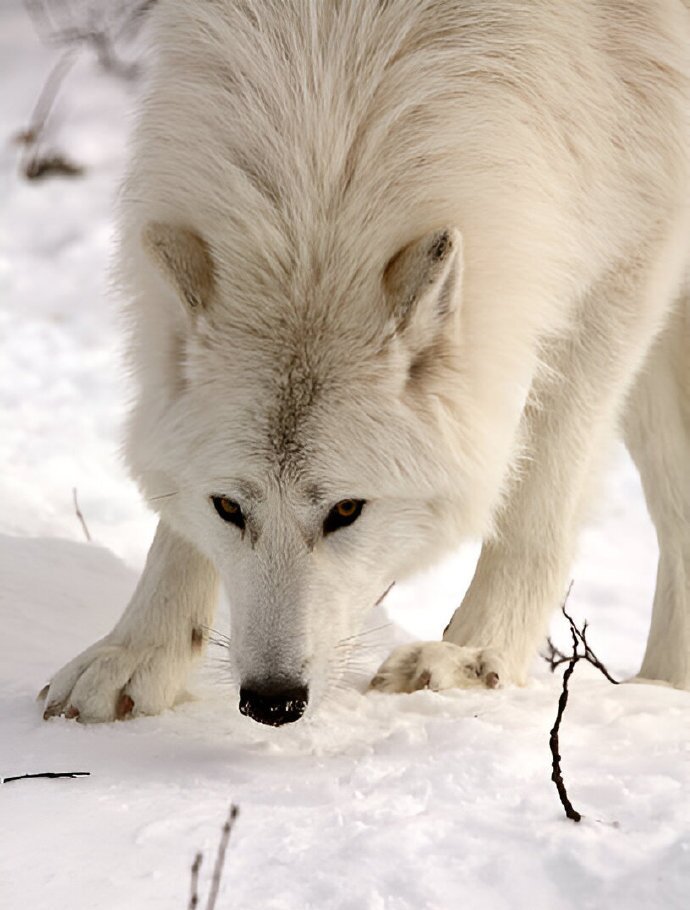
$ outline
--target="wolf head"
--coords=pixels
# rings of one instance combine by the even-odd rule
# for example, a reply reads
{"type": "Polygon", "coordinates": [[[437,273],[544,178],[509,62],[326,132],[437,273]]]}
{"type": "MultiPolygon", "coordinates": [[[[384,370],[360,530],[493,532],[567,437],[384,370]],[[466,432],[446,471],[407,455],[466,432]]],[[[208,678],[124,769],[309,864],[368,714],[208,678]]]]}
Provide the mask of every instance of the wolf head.
{"type": "Polygon", "coordinates": [[[150,222],[142,233],[149,268],[167,299],[169,339],[158,344],[157,383],[147,379],[129,431],[129,460],[149,499],[156,503],[165,521],[202,551],[220,571],[231,605],[231,654],[241,684],[243,710],[259,720],[281,723],[297,718],[308,702],[316,703],[343,668],[365,616],[390,585],[456,545],[461,534],[477,530],[478,513],[461,407],[463,375],[458,368],[458,341],[462,307],[462,244],[459,231],[445,227],[410,242],[344,292],[328,281],[328,268],[311,266],[311,282],[289,284],[262,292],[254,307],[229,301],[223,260],[192,230],[150,222]]]}

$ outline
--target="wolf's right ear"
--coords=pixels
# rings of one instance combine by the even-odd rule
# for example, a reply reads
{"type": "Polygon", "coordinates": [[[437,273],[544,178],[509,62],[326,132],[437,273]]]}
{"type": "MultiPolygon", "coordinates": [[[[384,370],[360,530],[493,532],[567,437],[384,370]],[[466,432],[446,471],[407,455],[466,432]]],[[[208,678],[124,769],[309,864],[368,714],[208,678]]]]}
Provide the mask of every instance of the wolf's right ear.
{"type": "Polygon", "coordinates": [[[163,276],[173,287],[188,311],[192,313],[197,312],[207,305],[213,292],[215,282],[213,261],[206,243],[198,234],[186,228],[161,222],[150,222],[143,228],[142,241],[145,249],[163,276]]]}
{"type": "Polygon", "coordinates": [[[430,346],[443,330],[457,309],[460,301],[463,259],[461,234],[457,229],[449,227],[432,232],[405,246],[388,262],[383,275],[384,291],[396,334],[405,340],[412,349],[418,351],[430,346]]]}

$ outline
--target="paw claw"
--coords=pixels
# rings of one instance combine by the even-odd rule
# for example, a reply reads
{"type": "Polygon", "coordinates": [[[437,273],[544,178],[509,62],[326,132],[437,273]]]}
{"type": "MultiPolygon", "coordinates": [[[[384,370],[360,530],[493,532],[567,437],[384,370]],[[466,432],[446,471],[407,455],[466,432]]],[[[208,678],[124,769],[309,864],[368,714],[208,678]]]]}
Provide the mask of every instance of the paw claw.
{"type": "Polygon", "coordinates": [[[500,685],[500,679],[498,673],[492,671],[487,674],[485,679],[486,687],[492,689],[498,688],[500,685]]]}
{"type": "Polygon", "coordinates": [[[134,701],[127,693],[122,692],[118,698],[117,702],[115,715],[117,720],[123,720],[132,713],[134,706],[134,701]]]}
{"type": "Polygon", "coordinates": [[[383,687],[385,683],[385,678],[382,674],[377,673],[371,680],[368,687],[369,690],[375,690],[379,689],[383,687]]]}
{"type": "Polygon", "coordinates": [[[60,715],[62,710],[62,704],[59,702],[53,702],[47,705],[43,713],[43,720],[48,720],[53,717],[60,715]]]}
{"type": "Polygon", "coordinates": [[[431,670],[425,669],[418,677],[416,681],[415,686],[417,690],[429,688],[431,683],[431,670]]]}

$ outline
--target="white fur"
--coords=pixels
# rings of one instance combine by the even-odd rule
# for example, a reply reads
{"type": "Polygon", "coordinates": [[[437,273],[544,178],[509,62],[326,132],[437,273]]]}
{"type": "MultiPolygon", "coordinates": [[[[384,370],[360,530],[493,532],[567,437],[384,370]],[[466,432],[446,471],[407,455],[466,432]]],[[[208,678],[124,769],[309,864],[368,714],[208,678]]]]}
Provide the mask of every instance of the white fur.
{"type": "Polygon", "coordinates": [[[139,592],[115,631],[117,673],[91,650],[56,676],[48,701],[98,720],[113,717],[113,692],[126,676],[141,680],[133,712],[171,705],[189,661],[173,643],[208,611],[216,569],[232,603],[232,652],[241,680],[303,679],[316,702],[341,665],[364,614],[391,582],[433,561],[470,533],[486,537],[473,583],[444,636],[451,645],[496,652],[503,682],[522,682],[551,612],[563,595],[588,482],[639,374],[626,414],[626,437],[640,467],[661,546],[660,579],[644,674],[690,689],[690,406],[688,305],[683,294],[688,263],[690,156],[690,15],[681,0],[533,0],[347,0],[210,0],[205,4],[163,0],[153,10],[155,58],[122,197],[118,272],[129,301],[131,360],[138,387],[126,445],[131,468],[176,546],[153,548],[139,592]],[[333,502],[349,497],[368,500],[359,521],[325,537],[320,526],[333,502]],[[251,516],[251,532],[223,524],[208,501],[214,493],[236,499],[251,516]],[[454,243],[437,269],[429,250],[443,231],[454,243]],[[165,619],[169,573],[185,567],[165,619]],[[141,642],[155,642],[165,660],[149,661],[141,642]]]}

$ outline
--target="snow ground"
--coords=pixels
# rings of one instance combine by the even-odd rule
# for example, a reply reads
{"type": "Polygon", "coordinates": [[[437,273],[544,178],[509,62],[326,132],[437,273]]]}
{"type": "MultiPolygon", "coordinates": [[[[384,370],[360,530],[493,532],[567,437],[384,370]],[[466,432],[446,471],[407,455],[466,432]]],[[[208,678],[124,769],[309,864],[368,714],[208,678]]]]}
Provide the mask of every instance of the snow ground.
{"type": "MultiPolygon", "coordinates": [[[[67,82],[57,113],[55,141],[88,169],[84,177],[29,184],[16,177],[17,153],[7,138],[24,124],[54,56],[38,43],[18,3],[0,2],[0,453],[4,468],[0,485],[0,776],[47,770],[89,770],[91,778],[0,784],[0,908],[23,906],[36,910],[185,907],[193,853],[204,849],[203,888],[230,801],[242,810],[232,837],[218,908],[249,910],[402,910],[610,908],[679,910],[690,906],[690,705],[688,694],[654,686],[611,686],[582,664],[576,671],[562,737],[566,781],[584,820],[579,826],[564,819],[551,782],[548,742],[561,683],[536,662],[534,680],[527,689],[388,696],[362,694],[368,675],[402,633],[390,620],[417,637],[437,637],[469,579],[475,550],[470,548],[435,571],[393,592],[371,623],[358,666],[318,713],[297,725],[273,731],[240,717],[223,651],[215,647],[191,688],[195,696],[163,716],[89,728],[57,718],[43,723],[34,695],[56,668],[112,626],[131,592],[154,527],[116,455],[126,392],[119,365],[116,314],[104,291],[112,208],[134,90],[83,60],[67,82]],[[96,543],[86,545],[71,502],[73,486],[96,543]]],[[[655,572],[656,546],[634,471],[618,452],[590,527],[584,533],[571,606],[577,617],[590,619],[592,645],[617,676],[635,673],[644,647],[655,572]]],[[[567,629],[556,618],[553,635],[567,646],[567,629]]]]}

